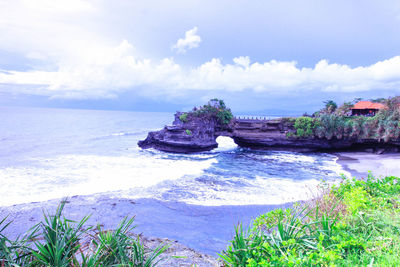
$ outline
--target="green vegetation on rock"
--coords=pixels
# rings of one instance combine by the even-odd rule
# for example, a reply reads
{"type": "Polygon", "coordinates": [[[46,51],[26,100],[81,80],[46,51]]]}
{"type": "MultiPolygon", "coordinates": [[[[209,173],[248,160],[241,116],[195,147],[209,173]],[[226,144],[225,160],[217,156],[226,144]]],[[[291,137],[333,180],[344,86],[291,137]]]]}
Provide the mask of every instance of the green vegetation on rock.
{"type": "Polygon", "coordinates": [[[186,122],[187,122],[188,113],[184,113],[180,115],[179,118],[181,121],[185,123],[186,122]]]}
{"type": "Polygon", "coordinates": [[[183,113],[179,117],[180,120],[185,123],[196,117],[199,118],[214,118],[222,125],[228,125],[231,121],[233,119],[233,115],[230,109],[226,107],[226,106],[223,100],[215,99],[211,99],[207,104],[202,106],[198,108],[194,108],[192,111],[183,113]]]}
{"type": "Polygon", "coordinates": [[[400,179],[394,176],[378,179],[370,175],[364,180],[348,179],[344,178],[340,185],[335,186],[321,185],[321,192],[320,196],[309,201],[295,205],[291,208],[274,210],[258,217],[249,228],[243,229],[242,225],[237,226],[234,237],[227,249],[220,254],[221,259],[229,266],[400,266],[400,260],[398,256],[400,252],[400,179]]]}
{"type": "Polygon", "coordinates": [[[312,137],[314,134],[314,129],[318,126],[319,122],[319,121],[313,118],[309,117],[300,117],[296,119],[294,123],[294,127],[296,130],[295,136],[302,138],[305,137],[312,137]]]}

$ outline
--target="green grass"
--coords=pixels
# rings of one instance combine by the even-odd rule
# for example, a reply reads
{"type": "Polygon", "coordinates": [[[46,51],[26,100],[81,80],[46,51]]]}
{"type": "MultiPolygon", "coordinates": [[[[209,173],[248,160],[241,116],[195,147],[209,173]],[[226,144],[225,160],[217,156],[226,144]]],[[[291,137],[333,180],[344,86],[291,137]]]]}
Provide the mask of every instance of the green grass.
{"type": "Polygon", "coordinates": [[[365,180],[344,179],[340,185],[331,187],[323,184],[320,196],[312,200],[296,205],[292,208],[286,209],[278,209],[259,216],[247,230],[240,225],[236,228],[236,234],[228,248],[219,255],[227,266],[400,266],[400,204],[400,180],[396,177],[387,177],[378,179],[370,175],[365,180]]]}
{"type": "Polygon", "coordinates": [[[124,266],[147,267],[155,266],[163,259],[162,255],[168,247],[168,245],[163,244],[153,249],[146,248],[138,237],[134,238],[132,232],[134,228],[134,218],[124,218],[115,230],[105,230],[98,226],[95,231],[90,227],[84,227],[89,217],[87,216],[78,222],[67,219],[62,214],[66,202],[64,199],[58,207],[56,213],[53,215],[44,212],[44,220],[31,229],[27,235],[20,237],[15,240],[8,239],[2,232],[13,222],[6,223],[7,218],[0,219],[0,266],[55,266],[59,267],[68,266],[80,266],[84,267],[101,266],[124,266]]]}

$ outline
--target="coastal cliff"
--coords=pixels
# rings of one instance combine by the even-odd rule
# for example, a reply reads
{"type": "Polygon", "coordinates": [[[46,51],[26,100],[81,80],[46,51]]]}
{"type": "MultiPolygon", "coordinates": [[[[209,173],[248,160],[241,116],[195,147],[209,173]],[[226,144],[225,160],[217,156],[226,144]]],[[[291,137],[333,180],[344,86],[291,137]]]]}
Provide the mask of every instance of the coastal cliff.
{"type": "Polygon", "coordinates": [[[215,120],[197,118],[187,123],[180,122],[179,117],[182,113],[176,113],[174,122],[172,126],[165,126],[162,130],[154,132],[150,132],[145,140],[139,141],[138,145],[142,148],[154,148],[163,151],[179,153],[191,153],[195,152],[208,151],[218,147],[216,140],[217,136],[226,136],[231,137],[238,146],[256,149],[271,149],[280,150],[305,151],[355,150],[375,152],[380,153],[386,151],[397,152],[400,146],[400,141],[395,141],[383,142],[382,140],[370,139],[346,138],[341,139],[333,138],[329,140],[325,138],[311,137],[304,138],[288,137],[288,133],[295,131],[293,123],[285,119],[257,120],[233,119],[231,123],[222,129],[215,120]]]}
{"type": "Polygon", "coordinates": [[[349,150],[382,153],[386,151],[398,152],[400,148],[400,137],[399,111],[382,110],[374,117],[359,116],[355,117],[340,115],[324,111],[316,117],[283,118],[266,120],[258,119],[238,119],[233,117],[230,111],[221,100],[215,99],[202,107],[196,108],[189,112],[176,112],[172,126],[165,126],[162,130],[149,133],[146,139],[137,144],[142,148],[153,148],[163,151],[181,153],[191,153],[211,150],[219,146],[215,139],[220,136],[230,136],[238,146],[256,149],[263,149],[286,150],[305,152],[310,151],[342,151],[349,150]]]}

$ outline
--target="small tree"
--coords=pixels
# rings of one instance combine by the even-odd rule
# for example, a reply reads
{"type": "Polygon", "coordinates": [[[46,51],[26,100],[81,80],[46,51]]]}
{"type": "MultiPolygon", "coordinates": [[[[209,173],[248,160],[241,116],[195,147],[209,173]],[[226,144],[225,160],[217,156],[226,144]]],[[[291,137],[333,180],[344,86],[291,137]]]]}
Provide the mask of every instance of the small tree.
{"type": "Polygon", "coordinates": [[[350,102],[344,102],[343,104],[336,109],[335,114],[341,116],[345,116],[349,115],[350,112],[352,107],[353,107],[353,104],[350,102]]]}
{"type": "Polygon", "coordinates": [[[325,106],[325,111],[328,113],[333,113],[337,108],[337,104],[332,100],[328,100],[324,102],[325,106]]]}
{"type": "Polygon", "coordinates": [[[400,105],[400,96],[395,96],[397,97],[389,97],[389,98],[385,100],[384,104],[387,106],[390,111],[394,111],[399,109],[400,105]]]}

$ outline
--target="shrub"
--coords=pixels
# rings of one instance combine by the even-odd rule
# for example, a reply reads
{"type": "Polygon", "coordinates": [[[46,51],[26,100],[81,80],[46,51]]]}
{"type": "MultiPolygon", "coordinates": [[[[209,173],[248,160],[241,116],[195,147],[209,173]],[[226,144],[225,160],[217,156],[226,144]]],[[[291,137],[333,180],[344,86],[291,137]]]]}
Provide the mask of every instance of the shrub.
{"type": "Polygon", "coordinates": [[[4,236],[2,232],[12,222],[5,223],[6,218],[0,220],[0,266],[80,266],[84,267],[89,266],[140,266],[147,267],[156,266],[162,259],[162,255],[169,246],[162,244],[154,249],[149,249],[145,248],[139,238],[132,237],[132,234],[134,218],[129,219],[125,217],[115,231],[105,231],[98,225],[96,234],[91,234],[92,227],[83,227],[89,217],[84,217],[80,222],[75,222],[62,216],[62,212],[66,202],[64,199],[53,216],[48,213],[44,213],[44,221],[33,227],[27,235],[22,238],[13,241],[4,236]],[[88,245],[82,246],[82,239],[90,239],[88,245]],[[80,260],[76,259],[78,255],[82,258],[80,260]],[[37,233],[41,230],[40,234],[37,233]]]}
{"type": "Polygon", "coordinates": [[[318,123],[314,118],[306,117],[300,117],[295,120],[294,127],[296,130],[295,134],[296,136],[301,138],[308,137],[312,137],[314,134],[314,129],[317,127],[318,123]]]}
{"type": "MultiPolygon", "coordinates": [[[[353,103],[346,102],[338,108],[336,110],[336,104],[331,100],[325,102],[325,107],[319,111],[314,113],[314,122],[317,122],[317,126],[313,130],[314,135],[320,138],[325,138],[329,140],[333,138],[342,139],[342,138],[363,139],[370,139],[383,140],[384,142],[388,142],[392,140],[397,140],[400,136],[400,126],[399,128],[400,113],[399,109],[400,97],[396,97],[385,100],[379,99],[375,100],[386,104],[387,109],[381,109],[374,117],[356,116],[348,116],[353,103]]],[[[311,130],[304,125],[298,126],[295,125],[296,131],[296,136],[303,137],[311,136],[311,130]]],[[[355,102],[359,101],[361,99],[356,99],[355,102]]]]}
{"type": "Polygon", "coordinates": [[[353,187],[351,191],[348,191],[344,193],[343,197],[344,203],[347,207],[348,211],[353,214],[354,214],[361,210],[366,208],[367,206],[368,199],[368,195],[366,191],[361,187],[355,186],[357,187],[353,187]]]}
{"type": "Polygon", "coordinates": [[[226,125],[230,123],[233,118],[233,115],[230,109],[226,107],[226,106],[223,100],[215,99],[211,99],[208,104],[204,105],[201,107],[197,109],[197,108],[190,112],[189,116],[212,118],[216,119],[221,125],[226,125]]]}
{"type": "Polygon", "coordinates": [[[334,113],[337,108],[337,104],[332,100],[326,100],[328,101],[324,101],[325,107],[325,112],[330,113],[334,113]]]}
{"type": "Polygon", "coordinates": [[[184,122],[184,123],[188,121],[187,116],[188,118],[188,113],[184,113],[179,116],[180,121],[184,122]]]}
{"type": "Polygon", "coordinates": [[[219,110],[217,113],[217,117],[220,122],[225,125],[231,123],[229,122],[233,119],[233,115],[230,110],[231,109],[222,109],[224,110],[219,110]]]}
{"type": "Polygon", "coordinates": [[[236,228],[236,234],[227,249],[220,254],[221,259],[229,266],[351,266],[368,265],[372,266],[371,262],[378,266],[398,266],[400,262],[398,255],[400,251],[400,241],[398,223],[400,219],[400,213],[398,209],[393,209],[393,205],[397,205],[397,201],[400,197],[400,187],[399,178],[391,176],[379,179],[369,175],[365,180],[345,179],[338,186],[329,186],[322,184],[321,195],[310,201],[302,203],[288,209],[278,209],[259,216],[253,221],[253,226],[244,232],[241,225],[236,228]]]}
{"type": "Polygon", "coordinates": [[[185,131],[187,135],[192,135],[192,132],[188,129],[185,130],[185,131]]]}
{"type": "Polygon", "coordinates": [[[75,256],[81,246],[79,242],[82,235],[91,229],[89,228],[84,229],[83,226],[89,217],[87,216],[83,218],[80,222],[75,222],[62,217],[62,212],[65,205],[65,199],[58,207],[55,215],[45,214],[44,212],[44,222],[42,222],[38,225],[42,231],[42,235],[44,239],[44,242],[36,241],[35,244],[37,251],[32,251],[32,253],[35,258],[34,263],[35,261],[38,265],[49,266],[68,266],[72,262],[76,261],[75,256]]]}

